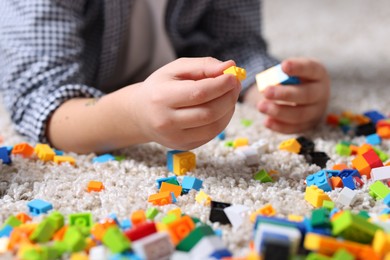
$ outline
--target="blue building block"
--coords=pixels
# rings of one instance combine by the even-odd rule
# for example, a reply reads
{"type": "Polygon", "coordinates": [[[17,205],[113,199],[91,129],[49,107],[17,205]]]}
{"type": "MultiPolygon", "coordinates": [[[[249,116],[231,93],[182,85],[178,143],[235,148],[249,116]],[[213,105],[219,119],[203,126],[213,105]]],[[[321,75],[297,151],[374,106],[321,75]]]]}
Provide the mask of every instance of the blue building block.
{"type": "Polygon", "coordinates": [[[13,146],[5,146],[8,152],[8,156],[9,154],[10,156],[13,149],[13,146]]]}
{"type": "MultiPolygon", "coordinates": [[[[302,236],[300,237],[304,238],[307,231],[306,226],[304,222],[298,222],[290,221],[284,218],[270,217],[259,215],[256,217],[256,221],[254,226],[254,230],[256,230],[259,224],[264,223],[272,224],[277,225],[291,227],[297,228],[300,232],[302,236]]],[[[309,222],[309,226],[310,224],[310,220],[308,220],[309,222]]]]}
{"type": "Polygon", "coordinates": [[[347,176],[349,177],[342,178],[342,180],[344,187],[347,187],[351,189],[351,190],[355,190],[356,188],[356,184],[354,180],[354,177],[352,176],[347,176]]]}
{"type": "Polygon", "coordinates": [[[332,191],[332,187],[329,182],[328,176],[326,172],[327,171],[321,170],[319,171],[306,177],[306,182],[307,186],[310,186],[315,185],[319,188],[325,191],[332,191]]]}
{"type": "Polygon", "coordinates": [[[334,215],[340,211],[341,210],[337,208],[333,208],[330,212],[330,220],[333,216],[334,215]]]}
{"type": "Polygon", "coordinates": [[[371,110],[366,112],[365,111],[364,115],[369,118],[370,118],[371,121],[375,124],[380,120],[387,118],[382,114],[375,110],[371,110]]]}
{"type": "Polygon", "coordinates": [[[142,258],[135,254],[131,252],[122,252],[124,253],[120,253],[114,254],[109,256],[109,260],[142,260],[142,258]]]}
{"type": "Polygon", "coordinates": [[[177,200],[173,192],[171,192],[172,202],[172,203],[176,203],[177,201],[177,200]]]}
{"type": "Polygon", "coordinates": [[[324,170],[329,178],[332,177],[338,177],[341,171],[339,170],[330,170],[324,169],[324,170]]]}
{"type": "Polygon", "coordinates": [[[191,189],[194,189],[198,191],[202,188],[202,185],[203,181],[194,177],[186,176],[184,176],[181,186],[182,186],[183,190],[184,193],[188,193],[191,189]]]}
{"type": "Polygon", "coordinates": [[[225,140],[226,136],[225,131],[222,131],[221,133],[217,135],[217,138],[220,140],[225,140]]]}
{"type": "Polygon", "coordinates": [[[2,229],[0,231],[0,238],[3,237],[9,237],[13,229],[13,227],[12,226],[7,224],[8,225],[4,225],[2,229]]]}
{"type": "Polygon", "coordinates": [[[51,203],[39,199],[35,199],[27,203],[28,209],[29,209],[29,213],[33,216],[36,216],[42,214],[49,212],[48,211],[53,209],[53,207],[51,203]]]}
{"type": "Polygon", "coordinates": [[[214,231],[215,235],[221,238],[222,238],[222,231],[223,233],[222,229],[215,229],[214,231]]]}
{"type": "Polygon", "coordinates": [[[173,155],[179,153],[184,152],[180,150],[172,150],[167,152],[167,167],[170,172],[173,172],[173,155]]]}
{"type": "Polygon", "coordinates": [[[108,219],[109,218],[115,221],[115,222],[119,227],[120,225],[120,223],[118,219],[116,214],[115,213],[111,213],[108,215],[108,219]]]}
{"type": "Polygon", "coordinates": [[[340,128],[344,134],[348,134],[351,129],[351,126],[347,125],[341,125],[340,128]]]}
{"type": "Polygon", "coordinates": [[[389,207],[390,207],[390,193],[384,198],[383,203],[389,207]]]}
{"type": "Polygon", "coordinates": [[[223,249],[216,251],[209,255],[209,259],[221,259],[225,257],[232,257],[232,255],[230,251],[226,249],[223,249]]]}
{"type": "Polygon", "coordinates": [[[98,156],[94,158],[93,158],[92,162],[95,163],[104,163],[110,161],[114,161],[115,159],[115,157],[113,155],[109,154],[104,154],[99,156],[98,156]]]}
{"type": "Polygon", "coordinates": [[[160,178],[156,180],[157,188],[160,189],[162,183],[164,182],[173,181],[177,181],[177,177],[175,176],[170,176],[168,177],[160,178]]]}
{"type": "Polygon", "coordinates": [[[342,170],[339,174],[338,177],[343,178],[350,177],[348,176],[355,177],[361,178],[361,176],[359,172],[355,169],[346,169],[342,170]]]}
{"type": "Polygon", "coordinates": [[[387,214],[385,215],[390,214],[390,208],[386,208],[384,209],[379,213],[382,214],[387,214]]]}
{"type": "Polygon", "coordinates": [[[376,134],[371,134],[366,136],[366,141],[368,144],[375,145],[380,145],[382,141],[380,136],[379,135],[375,133],[376,134]]]}
{"type": "Polygon", "coordinates": [[[259,246],[260,247],[255,249],[259,252],[264,252],[265,250],[266,242],[269,241],[280,241],[281,243],[285,242],[290,243],[289,237],[286,235],[275,233],[268,232],[264,232],[259,246]]]}
{"type": "Polygon", "coordinates": [[[12,162],[12,161],[8,152],[8,151],[7,147],[0,147],[0,159],[1,159],[3,164],[11,164],[12,162]]]}
{"type": "Polygon", "coordinates": [[[311,225],[311,221],[310,219],[305,217],[303,222],[305,226],[307,232],[319,234],[327,236],[331,236],[332,232],[331,228],[327,227],[314,227],[311,225]]]}
{"type": "Polygon", "coordinates": [[[61,156],[64,155],[64,152],[60,150],[54,149],[53,149],[55,153],[57,156],[61,156]]]}
{"type": "Polygon", "coordinates": [[[131,228],[132,227],[132,223],[131,223],[130,219],[127,218],[125,219],[120,222],[120,227],[122,230],[126,230],[131,228]]]}

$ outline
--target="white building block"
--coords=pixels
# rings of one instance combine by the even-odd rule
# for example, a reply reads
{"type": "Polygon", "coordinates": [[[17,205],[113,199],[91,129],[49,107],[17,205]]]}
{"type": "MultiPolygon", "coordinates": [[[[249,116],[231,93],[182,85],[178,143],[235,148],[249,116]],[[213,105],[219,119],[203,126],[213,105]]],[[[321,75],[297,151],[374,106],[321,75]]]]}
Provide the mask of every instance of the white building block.
{"type": "Polygon", "coordinates": [[[257,165],[259,162],[259,156],[256,149],[250,146],[240,146],[235,149],[235,153],[239,155],[241,157],[245,159],[246,165],[250,166],[257,165]]]}
{"type": "Polygon", "coordinates": [[[7,237],[1,237],[0,240],[0,254],[3,254],[7,252],[8,250],[9,238],[7,237]]]}
{"type": "Polygon", "coordinates": [[[262,250],[261,246],[266,233],[269,234],[273,234],[287,236],[289,240],[291,246],[290,249],[290,254],[295,255],[298,251],[301,239],[301,234],[299,230],[297,228],[277,225],[265,223],[261,223],[257,228],[255,232],[254,244],[255,250],[260,254],[262,250]]]}
{"type": "Polygon", "coordinates": [[[191,260],[191,257],[189,253],[187,252],[179,251],[177,250],[171,255],[170,260],[182,260],[184,259],[191,260]]]}
{"type": "Polygon", "coordinates": [[[217,236],[213,235],[215,236],[208,236],[204,237],[191,249],[189,253],[190,253],[191,259],[206,259],[212,254],[215,252],[226,248],[226,247],[223,242],[222,239],[217,236]]]}
{"type": "Polygon", "coordinates": [[[378,180],[385,180],[390,179],[390,166],[381,166],[383,167],[373,168],[371,171],[371,177],[373,181],[374,182],[378,180]]]}
{"type": "Polygon", "coordinates": [[[351,189],[347,187],[344,187],[340,193],[338,197],[336,202],[341,204],[345,206],[349,206],[353,204],[356,200],[357,196],[357,191],[351,189]]]}
{"type": "Polygon", "coordinates": [[[225,213],[233,227],[233,231],[237,231],[240,226],[245,222],[247,221],[247,217],[245,213],[248,212],[249,208],[245,206],[241,205],[233,205],[223,209],[225,213]]]}
{"type": "Polygon", "coordinates": [[[92,247],[89,252],[89,259],[92,260],[104,260],[108,259],[110,254],[109,250],[105,246],[101,245],[93,247],[92,247]]]}
{"type": "Polygon", "coordinates": [[[170,257],[174,251],[174,248],[169,237],[168,233],[164,232],[159,232],[152,234],[136,241],[132,243],[132,248],[137,255],[144,259],[152,260],[156,259],[170,259],[170,257]]]}
{"type": "Polygon", "coordinates": [[[268,152],[269,148],[269,143],[268,141],[264,139],[261,139],[257,141],[253,143],[252,143],[251,147],[255,148],[260,156],[262,154],[268,152]]]}

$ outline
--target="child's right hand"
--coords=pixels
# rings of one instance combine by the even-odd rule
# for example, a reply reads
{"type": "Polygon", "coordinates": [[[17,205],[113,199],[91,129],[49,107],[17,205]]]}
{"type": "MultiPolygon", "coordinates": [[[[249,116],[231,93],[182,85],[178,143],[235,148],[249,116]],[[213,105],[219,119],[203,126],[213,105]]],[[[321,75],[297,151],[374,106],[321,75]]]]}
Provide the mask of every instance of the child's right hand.
{"type": "Polygon", "coordinates": [[[132,93],[136,96],[128,106],[135,118],[140,131],[144,134],[146,140],[156,142],[173,149],[186,150],[196,148],[212,139],[225,129],[234,113],[235,107],[241,88],[240,82],[231,74],[226,75],[222,72],[229,67],[236,64],[232,61],[222,62],[212,58],[181,58],[166,65],[155,72],[141,84],[137,86],[137,90],[132,93]]]}

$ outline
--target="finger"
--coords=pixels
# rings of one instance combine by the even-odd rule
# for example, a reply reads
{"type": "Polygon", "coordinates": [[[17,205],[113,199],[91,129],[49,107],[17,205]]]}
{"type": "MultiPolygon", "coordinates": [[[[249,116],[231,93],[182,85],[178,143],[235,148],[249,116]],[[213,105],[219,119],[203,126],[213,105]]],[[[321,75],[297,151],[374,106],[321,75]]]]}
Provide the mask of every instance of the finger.
{"type": "Polygon", "coordinates": [[[281,133],[286,134],[301,133],[308,130],[313,128],[317,123],[316,121],[299,124],[292,124],[280,121],[274,118],[269,117],[264,121],[264,125],[271,130],[281,133]]]}
{"type": "Polygon", "coordinates": [[[282,70],[287,74],[291,76],[296,76],[303,79],[310,80],[318,80],[324,78],[326,74],[326,71],[322,64],[321,64],[317,61],[313,59],[303,58],[289,58],[291,59],[284,60],[282,63],[282,70]]]}
{"type": "Polygon", "coordinates": [[[204,126],[204,125],[208,125],[219,120],[227,114],[235,105],[238,99],[240,93],[239,89],[233,89],[222,96],[218,98],[204,104],[197,106],[181,108],[174,111],[174,121],[179,122],[182,129],[186,129],[204,126]]]}
{"type": "Polygon", "coordinates": [[[290,102],[302,105],[306,105],[313,104],[319,101],[323,98],[324,91],[319,89],[320,85],[315,82],[310,83],[308,82],[297,86],[292,85],[276,86],[272,86],[267,88],[263,93],[265,98],[272,100],[279,100],[283,101],[290,102]]]}
{"type": "Polygon", "coordinates": [[[321,112],[318,105],[304,105],[306,106],[301,105],[295,106],[276,104],[275,102],[268,100],[264,100],[259,103],[258,108],[259,111],[282,122],[293,124],[297,124],[306,123],[315,120],[320,117],[321,112]]]}
{"type": "Polygon", "coordinates": [[[172,93],[165,93],[171,97],[167,101],[170,107],[177,108],[188,107],[195,106],[209,102],[220,97],[233,90],[237,92],[241,91],[241,84],[236,78],[236,77],[230,74],[224,75],[224,74],[214,78],[209,78],[196,81],[189,80],[187,81],[179,81],[180,84],[176,84],[172,90],[175,94],[175,97],[181,97],[179,98],[172,98],[172,93]]]}
{"type": "Polygon", "coordinates": [[[223,62],[211,57],[205,57],[201,58],[181,58],[174,61],[161,68],[169,75],[171,75],[172,78],[184,80],[198,80],[208,78],[213,78],[223,74],[224,70],[232,66],[235,66],[235,62],[231,60],[223,62]]]}

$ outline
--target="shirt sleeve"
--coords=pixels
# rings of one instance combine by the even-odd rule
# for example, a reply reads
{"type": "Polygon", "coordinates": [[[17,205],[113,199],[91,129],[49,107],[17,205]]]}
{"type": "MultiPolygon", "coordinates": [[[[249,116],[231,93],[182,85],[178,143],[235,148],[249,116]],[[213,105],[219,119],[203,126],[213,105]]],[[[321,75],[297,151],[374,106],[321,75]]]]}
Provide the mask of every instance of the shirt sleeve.
{"type": "Polygon", "coordinates": [[[26,1],[12,0],[0,0],[0,87],[2,91],[5,106],[10,112],[11,117],[17,131],[34,142],[48,142],[45,133],[48,120],[52,113],[64,102],[72,98],[81,97],[97,97],[103,95],[100,91],[87,85],[84,70],[83,58],[84,42],[82,36],[82,32],[84,24],[83,13],[86,0],[30,0],[26,1]]]}
{"type": "Polygon", "coordinates": [[[246,69],[247,73],[247,79],[243,81],[243,91],[254,83],[256,74],[278,63],[278,61],[267,53],[267,45],[261,34],[261,0],[203,0],[191,1],[183,0],[170,0],[167,9],[166,24],[167,30],[177,54],[179,57],[186,56],[194,57],[199,56],[211,56],[223,60],[227,60],[232,59],[236,61],[237,65],[246,69]]]}

